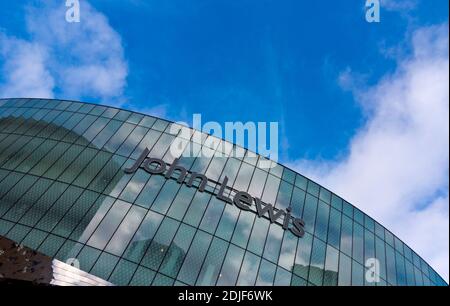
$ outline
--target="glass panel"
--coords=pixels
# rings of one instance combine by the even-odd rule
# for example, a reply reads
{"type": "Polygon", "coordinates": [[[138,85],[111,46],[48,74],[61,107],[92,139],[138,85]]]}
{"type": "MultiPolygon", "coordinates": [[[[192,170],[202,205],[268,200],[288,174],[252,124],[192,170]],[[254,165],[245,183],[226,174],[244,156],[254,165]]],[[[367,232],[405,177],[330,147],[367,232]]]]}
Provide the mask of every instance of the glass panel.
{"type": "Polygon", "coordinates": [[[253,175],[248,191],[252,196],[257,197],[261,197],[262,193],[268,173],[264,171],[257,168],[256,168],[253,175]]]}
{"type": "Polygon", "coordinates": [[[123,256],[128,259],[134,262],[139,263],[144,255],[158,228],[160,224],[163,217],[162,215],[149,211],[137,231],[134,235],[125,252],[123,256]]]}
{"type": "Polygon", "coordinates": [[[314,238],[313,246],[311,256],[310,268],[308,280],[315,285],[322,286],[325,260],[326,248],[326,244],[320,240],[316,238],[314,238]]]}
{"type": "Polygon", "coordinates": [[[320,191],[319,199],[328,204],[332,203],[331,202],[331,192],[322,187],[321,186],[320,191]]]}
{"type": "Polygon", "coordinates": [[[113,118],[118,112],[120,110],[112,108],[108,108],[103,112],[102,116],[109,118],[113,118]]]}
{"type": "Polygon", "coordinates": [[[265,187],[263,192],[262,201],[269,204],[274,204],[276,200],[276,197],[278,192],[278,188],[280,184],[280,179],[272,175],[269,175],[267,179],[265,187]]]}
{"type": "Polygon", "coordinates": [[[323,285],[328,286],[336,286],[338,283],[338,270],[339,252],[338,250],[328,245],[326,251],[326,258],[325,265],[324,278],[323,285]]]}
{"type": "Polygon", "coordinates": [[[22,242],[22,244],[32,249],[37,249],[39,246],[44,240],[47,237],[48,233],[46,232],[35,229],[32,229],[28,234],[22,242]]]}
{"type": "Polygon", "coordinates": [[[328,243],[337,249],[339,249],[340,243],[341,220],[341,213],[335,209],[331,208],[330,215],[328,233],[328,243]]]}
{"type": "Polygon", "coordinates": [[[108,142],[104,145],[104,149],[112,153],[114,153],[125,140],[134,128],[135,126],[131,124],[127,123],[125,123],[121,125],[121,127],[114,133],[114,137],[111,137],[108,142]]]}
{"type": "Polygon", "coordinates": [[[270,225],[270,226],[266,241],[264,252],[264,256],[263,257],[275,263],[277,263],[281,245],[284,230],[277,224],[274,223],[270,225]]]}
{"type": "Polygon", "coordinates": [[[170,216],[176,219],[181,221],[183,219],[184,215],[190,204],[196,192],[196,188],[187,187],[187,186],[183,184],[180,189],[175,199],[168,212],[168,216],[170,216]]]}
{"type": "Polygon", "coordinates": [[[223,181],[224,177],[227,176],[229,180],[228,183],[229,187],[230,186],[233,184],[239,169],[240,165],[240,161],[237,160],[233,158],[229,158],[226,164],[222,174],[221,173],[220,181],[223,181]]]}
{"type": "Polygon", "coordinates": [[[145,185],[140,191],[140,193],[136,200],[136,204],[146,208],[149,208],[158,194],[166,180],[163,176],[157,175],[152,175],[145,185]]]}
{"type": "Polygon", "coordinates": [[[157,141],[161,135],[161,132],[158,132],[154,130],[149,130],[137,147],[135,149],[131,156],[131,158],[137,159],[145,148],[152,149],[152,148],[157,141]]]}
{"type": "Polygon", "coordinates": [[[380,277],[386,280],[387,278],[386,273],[386,269],[385,250],[385,246],[384,241],[377,237],[375,239],[376,253],[375,251],[376,257],[376,259],[379,261],[380,265],[380,272],[379,270],[380,277]]]}
{"type": "Polygon", "coordinates": [[[101,197],[97,200],[99,194],[89,191],[84,191],[74,204],[57,225],[53,231],[54,233],[63,237],[67,237],[71,236],[77,241],[86,229],[86,236],[82,238],[84,243],[89,238],[96,226],[101,220],[113,203],[114,199],[110,198],[101,197]]]}
{"type": "Polygon", "coordinates": [[[146,127],[151,128],[152,126],[156,120],[155,118],[148,116],[144,116],[139,124],[146,127]]]}
{"type": "Polygon", "coordinates": [[[118,130],[122,123],[119,121],[115,120],[111,120],[99,134],[95,136],[96,137],[92,140],[91,145],[93,145],[98,148],[102,148],[113,135],[115,135],[116,131],[118,130]]]}
{"type": "Polygon", "coordinates": [[[68,167],[76,158],[80,156],[81,152],[83,151],[83,147],[76,145],[72,145],[55,163],[51,166],[43,176],[49,178],[56,180],[55,179],[68,168],[68,167]]]}
{"type": "Polygon", "coordinates": [[[53,204],[63,193],[69,185],[57,182],[54,182],[46,192],[36,201],[32,207],[32,203],[29,203],[30,209],[26,213],[20,220],[21,223],[26,225],[35,226],[42,217],[50,208],[53,204]]]}
{"type": "Polygon", "coordinates": [[[375,239],[375,235],[370,231],[366,229],[364,233],[364,251],[365,263],[369,259],[375,258],[375,245],[374,247],[375,239]]]}
{"type": "Polygon", "coordinates": [[[226,255],[227,249],[229,244],[221,239],[215,237],[212,242],[205,260],[196,283],[196,285],[205,286],[214,286],[219,276],[219,272],[221,269],[223,261],[226,255]]]}
{"type": "Polygon", "coordinates": [[[291,196],[293,188],[293,185],[290,184],[283,181],[282,181],[279,189],[275,207],[279,209],[285,209],[289,207],[290,206],[291,196]]]}
{"type": "Polygon", "coordinates": [[[380,224],[376,222],[375,225],[375,234],[379,237],[384,240],[385,236],[384,235],[384,229],[380,224]]]}
{"type": "Polygon", "coordinates": [[[310,194],[316,197],[319,197],[319,192],[320,186],[312,181],[308,180],[307,192],[310,194]]]}
{"type": "Polygon", "coordinates": [[[312,235],[305,233],[304,237],[298,240],[298,244],[296,254],[295,264],[293,269],[293,273],[307,280],[309,270],[310,260],[312,245],[312,235]]]}
{"type": "Polygon", "coordinates": [[[90,272],[90,273],[99,277],[103,279],[107,280],[115,267],[119,259],[118,257],[104,252],[102,252],[102,253],[93,267],[90,272]]]}
{"type": "Polygon", "coordinates": [[[41,176],[48,170],[50,166],[52,166],[54,162],[60,158],[69,147],[71,145],[63,143],[59,143],[54,147],[53,147],[51,151],[47,152],[47,154],[28,172],[34,175],[41,176]]]}
{"type": "Polygon", "coordinates": [[[153,281],[152,286],[172,286],[174,282],[174,279],[168,277],[164,275],[158,273],[153,281]]]}
{"type": "Polygon", "coordinates": [[[407,261],[405,261],[406,277],[407,281],[407,285],[410,286],[415,286],[414,269],[413,264],[407,261]]]}
{"type": "Polygon", "coordinates": [[[218,181],[224,167],[226,163],[227,159],[223,157],[213,157],[210,164],[209,165],[205,175],[211,180],[213,180],[218,181]]]}
{"type": "Polygon", "coordinates": [[[297,243],[297,237],[289,231],[285,231],[281,248],[278,264],[284,268],[289,271],[293,270],[296,251],[297,243]]]}
{"type": "Polygon", "coordinates": [[[362,265],[357,262],[353,260],[352,263],[352,286],[363,286],[364,282],[364,270],[362,265]]]}
{"type": "Polygon", "coordinates": [[[50,232],[56,225],[66,214],[81,194],[83,191],[83,189],[73,186],[69,186],[69,187],[46,214],[43,217],[36,226],[38,228],[50,232]]]}
{"type": "Polygon", "coordinates": [[[156,273],[153,271],[142,266],[139,266],[132,278],[129,285],[132,286],[148,286],[151,284],[156,273]]]}
{"type": "Polygon", "coordinates": [[[212,236],[208,234],[201,231],[198,231],[190,248],[183,265],[177,278],[185,283],[190,285],[194,285],[201,267],[204,258],[207,251],[212,238],[212,236]]]}
{"type": "Polygon", "coordinates": [[[149,178],[149,174],[144,171],[145,170],[139,169],[134,173],[134,174],[132,178],[128,183],[120,195],[121,199],[128,202],[133,203],[139,194],[143,189],[145,184],[149,178]]]}
{"type": "Polygon", "coordinates": [[[295,183],[295,179],[296,173],[291,170],[287,168],[284,168],[283,174],[281,178],[289,183],[293,184],[295,183]]]}
{"type": "Polygon", "coordinates": [[[291,280],[292,274],[284,269],[279,267],[278,266],[276,274],[274,285],[277,286],[289,286],[291,282],[291,280]]]}
{"type": "Polygon", "coordinates": [[[364,215],[365,221],[364,220],[365,224],[365,227],[372,232],[376,231],[375,230],[375,223],[373,219],[366,215],[364,215]]]}
{"type": "Polygon", "coordinates": [[[162,189],[160,190],[158,195],[154,203],[152,204],[151,209],[157,212],[159,212],[165,215],[167,211],[172,203],[172,202],[177,194],[178,190],[180,189],[181,185],[174,180],[167,180],[162,189]]]}
{"type": "Polygon", "coordinates": [[[106,251],[116,255],[121,256],[127,246],[133,235],[139,226],[147,211],[143,208],[137,206],[133,206],[129,211],[121,224],[109,242],[105,250],[106,251]]]}
{"type": "Polygon", "coordinates": [[[121,121],[125,121],[131,114],[131,112],[123,110],[119,110],[117,114],[115,115],[114,119],[120,120],[121,121]]]}
{"type": "Polygon", "coordinates": [[[104,249],[109,240],[117,228],[127,212],[130,209],[131,205],[123,201],[117,200],[104,218],[88,241],[88,245],[95,247],[99,249],[104,249]]]}
{"type": "Polygon", "coordinates": [[[203,215],[203,213],[211,197],[211,195],[204,192],[197,191],[195,195],[183,220],[183,222],[187,223],[195,227],[197,227],[203,215]]]}
{"type": "Polygon", "coordinates": [[[302,190],[298,188],[295,187],[293,190],[292,199],[291,198],[292,215],[299,217],[301,217],[303,213],[305,199],[306,193],[302,190]]]}
{"type": "Polygon", "coordinates": [[[274,264],[262,259],[260,266],[258,275],[256,283],[257,286],[269,286],[273,285],[276,268],[274,264]]]}
{"type": "Polygon", "coordinates": [[[18,243],[22,243],[20,242],[24,239],[31,229],[30,227],[21,225],[22,224],[16,224],[6,235],[6,237],[18,243]]]}
{"type": "Polygon", "coordinates": [[[351,258],[346,255],[340,252],[339,261],[338,286],[349,286],[351,285],[352,267],[351,258]]]}
{"type": "Polygon", "coordinates": [[[60,248],[63,244],[65,240],[63,238],[50,234],[40,246],[37,250],[42,253],[48,256],[53,257],[55,256],[60,248]]]}
{"type": "Polygon", "coordinates": [[[121,259],[115,268],[114,271],[108,281],[116,285],[122,286],[126,286],[129,282],[133,275],[137,267],[137,265],[123,259],[121,259]]]}
{"type": "Polygon", "coordinates": [[[83,138],[87,141],[89,142],[93,140],[97,135],[106,125],[109,121],[109,119],[108,119],[100,117],[95,120],[95,121],[86,131],[83,135],[83,138]]]}
{"type": "Polygon", "coordinates": [[[89,272],[97,260],[100,255],[101,251],[98,250],[90,247],[89,246],[85,246],[76,258],[79,262],[80,266],[80,269],[84,271],[89,272]]]}
{"type": "Polygon", "coordinates": [[[175,278],[177,274],[180,269],[184,259],[188,251],[190,245],[195,233],[196,229],[192,227],[182,223],[171,245],[168,250],[160,268],[160,272],[171,277],[175,278]]]}
{"type": "Polygon", "coordinates": [[[396,277],[398,285],[401,286],[406,286],[407,284],[406,278],[405,263],[404,257],[398,252],[395,252],[396,269],[397,273],[396,277]]]}
{"type": "Polygon", "coordinates": [[[327,241],[327,234],[328,228],[329,214],[330,206],[321,201],[319,201],[317,216],[316,222],[315,235],[324,241],[327,241]]]}
{"type": "Polygon", "coordinates": [[[169,149],[170,145],[175,138],[174,136],[166,134],[163,133],[157,142],[153,147],[149,155],[153,157],[154,158],[163,158],[164,155],[168,149],[169,149]]]}
{"type": "MultiPolygon", "coordinates": [[[[394,236],[394,244],[395,250],[399,252],[399,253],[403,255],[404,252],[403,251],[404,247],[403,249],[403,242],[401,240],[394,236]]],[[[427,268],[422,269],[426,271],[427,271],[427,268]]],[[[426,266],[426,264],[424,261],[424,266],[426,266]]]]}
{"type": "Polygon", "coordinates": [[[310,233],[314,233],[315,221],[316,217],[317,205],[318,199],[308,194],[306,195],[305,206],[303,215],[303,219],[305,222],[305,231],[307,231],[310,233]]]}
{"type": "Polygon", "coordinates": [[[394,237],[392,233],[390,233],[386,228],[385,231],[385,239],[386,243],[387,243],[391,246],[393,247],[394,245],[394,237]]]}
{"type": "Polygon", "coordinates": [[[112,155],[110,153],[102,152],[98,152],[98,153],[85,168],[78,177],[73,183],[75,185],[86,188],[90,183],[97,175],[104,166],[109,162],[112,155]]]}
{"type": "Polygon", "coordinates": [[[157,271],[164,257],[167,252],[180,223],[177,221],[166,217],[163,221],[147,251],[140,264],[157,271]]]}
{"type": "Polygon", "coordinates": [[[393,248],[389,245],[386,245],[386,254],[387,274],[387,281],[392,285],[397,285],[396,273],[395,258],[395,252],[393,248]]]}
{"type": "Polygon", "coordinates": [[[12,172],[6,179],[5,182],[0,183],[0,217],[6,212],[3,218],[13,221],[18,221],[26,211],[42,194],[48,187],[51,182],[44,179],[39,180],[35,177],[31,176],[23,176],[12,172]],[[25,198],[18,202],[19,198],[23,196],[25,194],[26,194],[25,198]]]}
{"type": "Polygon", "coordinates": [[[331,206],[338,210],[338,211],[342,211],[342,199],[337,196],[334,194],[332,194],[331,202],[331,206]]]}
{"type": "Polygon", "coordinates": [[[246,248],[252,228],[255,217],[254,213],[248,212],[241,212],[234,231],[232,239],[232,243],[233,243],[243,248],[246,248]]]}
{"type": "Polygon", "coordinates": [[[233,187],[234,188],[238,190],[243,191],[247,190],[248,187],[253,173],[254,167],[249,165],[245,163],[242,163],[237,177],[233,187]]]}
{"type": "Polygon", "coordinates": [[[237,285],[242,286],[253,286],[255,283],[259,265],[260,263],[261,258],[247,251],[244,258],[241,269],[237,285]]]}
{"type": "Polygon", "coordinates": [[[352,257],[361,264],[363,264],[364,258],[364,240],[363,227],[359,224],[355,222],[354,221],[353,238],[353,255],[352,257]]]}
{"type": "Polygon", "coordinates": [[[270,222],[268,220],[263,218],[256,218],[254,224],[250,240],[249,239],[248,249],[258,255],[262,254],[267,234],[270,222]]]}
{"type": "Polygon", "coordinates": [[[240,211],[236,206],[232,205],[226,205],[225,209],[220,219],[220,222],[217,229],[216,236],[220,237],[228,241],[229,241],[233,233],[237,219],[240,213],[240,211]]]}
{"type": "Polygon", "coordinates": [[[118,149],[116,154],[117,154],[128,157],[133,151],[142,139],[146,133],[147,133],[148,129],[143,127],[137,126],[131,133],[118,149]]]}
{"type": "Polygon", "coordinates": [[[342,221],[342,228],[340,244],[340,250],[346,254],[350,256],[351,256],[352,252],[352,240],[353,240],[352,236],[353,228],[353,221],[348,217],[344,215],[343,214],[342,221]]]}
{"type": "Polygon", "coordinates": [[[86,166],[94,157],[98,151],[90,148],[85,148],[81,154],[75,159],[67,169],[65,169],[63,173],[59,176],[58,180],[60,180],[67,183],[72,183],[86,166]]]}
{"type": "Polygon", "coordinates": [[[354,220],[359,223],[359,224],[364,225],[364,215],[359,209],[355,208],[354,209],[354,220]]]}
{"type": "Polygon", "coordinates": [[[306,191],[307,187],[307,179],[301,175],[297,174],[295,184],[297,187],[301,188],[301,189],[306,191]]]}
{"type": "Polygon", "coordinates": [[[343,213],[349,217],[353,219],[353,206],[349,203],[345,201],[343,201],[343,213]]]}

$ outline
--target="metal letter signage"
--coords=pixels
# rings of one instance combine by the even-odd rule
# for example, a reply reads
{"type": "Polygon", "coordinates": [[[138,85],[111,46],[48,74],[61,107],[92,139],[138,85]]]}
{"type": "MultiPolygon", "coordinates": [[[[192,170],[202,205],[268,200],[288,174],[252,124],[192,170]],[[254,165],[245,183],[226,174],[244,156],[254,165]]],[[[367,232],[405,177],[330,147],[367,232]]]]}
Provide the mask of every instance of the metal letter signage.
{"type": "Polygon", "coordinates": [[[190,187],[196,187],[200,192],[204,192],[208,181],[220,184],[219,191],[214,194],[217,198],[229,204],[233,204],[241,210],[253,212],[259,217],[266,217],[272,223],[278,221],[285,231],[289,229],[295,236],[304,237],[304,220],[291,216],[291,208],[284,210],[278,209],[256,197],[252,197],[249,193],[242,191],[238,191],[232,196],[227,196],[226,190],[231,188],[227,186],[228,180],[226,175],[221,183],[208,179],[205,175],[198,173],[189,171],[181,166],[177,165],[179,159],[175,159],[173,163],[169,165],[161,159],[148,157],[149,151],[146,147],[134,164],[129,168],[124,169],[125,173],[130,174],[134,173],[140,168],[151,174],[163,175],[167,179],[174,178],[173,175],[176,170],[179,175],[176,179],[179,184],[183,183],[190,187]],[[255,209],[251,210],[254,204],[255,209]],[[197,182],[198,186],[193,184],[197,182]]]}

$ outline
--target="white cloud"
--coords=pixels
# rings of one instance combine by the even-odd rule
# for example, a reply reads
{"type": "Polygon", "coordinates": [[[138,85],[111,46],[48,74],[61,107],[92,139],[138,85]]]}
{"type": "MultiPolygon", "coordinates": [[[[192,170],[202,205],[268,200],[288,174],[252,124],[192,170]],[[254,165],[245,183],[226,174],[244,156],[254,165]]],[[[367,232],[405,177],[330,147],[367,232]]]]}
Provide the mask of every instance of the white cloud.
{"type": "Polygon", "coordinates": [[[66,8],[63,1],[46,1],[32,7],[27,7],[26,14],[27,31],[30,38],[26,40],[4,34],[0,37],[2,44],[8,46],[10,51],[0,53],[0,63],[3,63],[3,74],[7,76],[1,85],[3,97],[23,96],[28,97],[52,97],[56,95],[70,99],[80,99],[87,97],[98,99],[119,105],[123,103],[122,97],[128,71],[120,36],[110,25],[106,17],[97,11],[86,1],[80,2],[80,23],[68,23],[65,19],[66,8]]]}
{"type": "Polygon", "coordinates": [[[46,62],[48,58],[47,50],[39,44],[29,42],[13,38],[7,37],[4,33],[0,33],[0,58],[7,58],[2,68],[3,82],[0,83],[0,95],[4,97],[30,97],[53,98],[54,79],[46,66],[46,62]]]}
{"type": "Polygon", "coordinates": [[[381,0],[380,3],[381,7],[387,10],[392,11],[403,11],[403,12],[415,9],[418,5],[418,1],[416,0],[381,0]]]}
{"type": "MultiPolygon", "coordinates": [[[[413,54],[399,62],[395,73],[384,77],[378,84],[369,88],[352,87],[355,97],[368,111],[368,121],[356,134],[349,145],[349,154],[345,158],[335,161],[321,161],[299,160],[291,162],[291,166],[308,175],[342,196],[385,225],[415,250],[443,276],[448,280],[449,217],[448,213],[449,125],[449,89],[448,24],[418,29],[412,37],[413,54]]],[[[350,79],[349,72],[344,70],[344,78],[350,79]]]]}

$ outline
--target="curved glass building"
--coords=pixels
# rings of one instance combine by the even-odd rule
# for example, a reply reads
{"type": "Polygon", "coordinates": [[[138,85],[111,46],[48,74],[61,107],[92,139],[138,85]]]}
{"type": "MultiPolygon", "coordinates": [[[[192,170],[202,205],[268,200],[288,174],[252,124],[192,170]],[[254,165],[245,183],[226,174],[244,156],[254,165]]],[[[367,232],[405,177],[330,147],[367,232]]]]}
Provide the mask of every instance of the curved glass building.
{"type": "MultiPolygon", "coordinates": [[[[419,256],[388,230],[352,205],[318,184],[291,170],[237,146],[216,138],[167,121],[142,114],[105,106],[69,101],[38,99],[1,99],[0,104],[0,236],[5,242],[2,248],[25,248],[55,262],[54,266],[70,265],[85,277],[91,276],[96,282],[117,285],[350,285],[447,285],[443,279],[419,256]],[[171,145],[177,147],[179,154],[170,149],[171,145]],[[271,163],[271,167],[261,167],[262,163],[271,163]]],[[[5,275],[8,249],[0,251],[0,274],[5,275]]],[[[34,273],[33,267],[23,273],[34,273]]]]}

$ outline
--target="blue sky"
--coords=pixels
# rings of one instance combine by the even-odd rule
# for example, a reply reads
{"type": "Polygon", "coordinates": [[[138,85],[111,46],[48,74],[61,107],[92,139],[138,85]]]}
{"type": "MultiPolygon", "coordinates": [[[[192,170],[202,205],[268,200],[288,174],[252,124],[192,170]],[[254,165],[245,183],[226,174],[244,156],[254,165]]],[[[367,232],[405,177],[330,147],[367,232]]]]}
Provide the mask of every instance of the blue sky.
{"type": "MultiPolygon", "coordinates": [[[[89,3],[107,17],[111,26],[121,37],[129,70],[121,101],[128,101],[122,106],[138,109],[159,106],[165,116],[174,120],[191,120],[191,113],[202,113],[204,121],[278,121],[283,136],[280,140],[282,161],[300,157],[329,159],[345,153],[349,139],[364,122],[364,113],[349,91],[343,90],[337,81],[340,73],[349,67],[364,76],[362,82],[369,86],[395,67],[395,60],[379,51],[402,44],[412,27],[444,22],[448,20],[448,0],[434,0],[431,6],[425,1],[418,1],[415,7],[401,12],[381,8],[382,23],[372,24],[365,22],[364,0],[341,1],[326,5],[319,1],[266,1],[193,0],[143,1],[94,0],[89,3]]],[[[20,37],[29,37],[26,27],[27,5],[40,5],[40,1],[2,1],[0,8],[6,18],[1,18],[0,27],[6,33],[20,37]]],[[[98,103],[97,95],[81,94],[81,99],[98,103]]],[[[57,86],[54,91],[62,97],[68,98],[57,86]]]]}
{"type": "Polygon", "coordinates": [[[73,99],[110,104],[159,115],[172,120],[190,121],[193,113],[201,113],[204,121],[277,121],[280,125],[280,161],[309,176],[338,193],[388,226],[448,278],[448,85],[443,75],[448,73],[448,46],[448,5],[448,0],[381,0],[381,23],[369,23],[365,21],[364,0],[337,1],[261,0],[148,0],[81,0],[81,24],[64,23],[63,1],[50,1],[50,5],[40,1],[1,1],[0,29],[0,96],[37,96],[73,99]],[[444,241],[429,249],[429,241],[437,232],[444,241]],[[411,226],[411,220],[426,217],[423,227],[411,226]],[[421,117],[421,100],[432,103],[421,117]]]}

